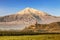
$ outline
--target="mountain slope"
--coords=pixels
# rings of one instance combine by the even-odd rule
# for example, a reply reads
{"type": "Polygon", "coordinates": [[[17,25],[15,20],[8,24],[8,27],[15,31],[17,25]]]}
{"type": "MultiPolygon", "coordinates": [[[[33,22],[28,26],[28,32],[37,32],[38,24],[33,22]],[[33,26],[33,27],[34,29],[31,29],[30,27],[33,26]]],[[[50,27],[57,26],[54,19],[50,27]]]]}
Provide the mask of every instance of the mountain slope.
{"type": "Polygon", "coordinates": [[[35,9],[31,8],[25,8],[25,9],[21,11],[16,13],[16,14],[9,15],[1,17],[0,18],[0,29],[3,30],[12,30],[10,29],[15,30],[19,30],[23,29],[28,26],[31,25],[32,25],[36,24],[36,22],[39,24],[49,24],[55,22],[60,22],[60,17],[53,16],[49,14],[48,14],[45,12],[39,11],[35,9]]]}
{"type": "Polygon", "coordinates": [[[24,32],[29,32],[42,33],[60,33],[60,22],[53,22],[55,23],[45,24],[37,24],[31,25],[28,27],[27,27],[23,30],[21,31],[24,32]],[[37,25],[37,26],[36,27],[36,25],[37,25]]]}

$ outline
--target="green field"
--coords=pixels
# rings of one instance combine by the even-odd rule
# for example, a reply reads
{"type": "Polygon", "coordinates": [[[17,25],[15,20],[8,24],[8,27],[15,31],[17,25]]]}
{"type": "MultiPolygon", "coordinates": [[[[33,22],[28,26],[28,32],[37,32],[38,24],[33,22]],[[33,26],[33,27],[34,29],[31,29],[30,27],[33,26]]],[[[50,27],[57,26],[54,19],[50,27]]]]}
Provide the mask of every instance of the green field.
{"type": "Polygon", "coordinates": [[[60,40],[60,34],[50,34],[46,35],[48,34],[45,34],[41,35],[30,35],[18,36],[0,36],[0,40],[60,40]]]}

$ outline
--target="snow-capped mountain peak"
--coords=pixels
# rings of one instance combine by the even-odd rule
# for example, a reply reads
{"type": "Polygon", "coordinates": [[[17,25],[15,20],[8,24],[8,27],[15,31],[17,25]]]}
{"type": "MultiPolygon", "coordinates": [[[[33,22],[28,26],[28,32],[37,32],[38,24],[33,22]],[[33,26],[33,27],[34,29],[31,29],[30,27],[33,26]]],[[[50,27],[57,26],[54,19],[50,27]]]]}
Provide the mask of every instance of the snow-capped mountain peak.
{"type": "Polygon", "coordinates": [[[24,9],[23,10],[18,12],[18,14],[27,14],[31,13],[42,16],[47,15],[48,15],[48,14],[42,11],[37,10],[33,8],[28,7],[24,9]]]}

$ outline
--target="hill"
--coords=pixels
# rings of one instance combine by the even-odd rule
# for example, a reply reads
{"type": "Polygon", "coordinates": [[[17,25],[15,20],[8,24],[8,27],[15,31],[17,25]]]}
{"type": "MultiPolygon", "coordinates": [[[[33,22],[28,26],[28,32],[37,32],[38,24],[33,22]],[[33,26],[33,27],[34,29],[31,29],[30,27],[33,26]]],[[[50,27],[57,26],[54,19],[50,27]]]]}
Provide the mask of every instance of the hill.
{"type": "Polygon", "coordinates": [[[60,24],[60,17],[54,16],[51,15],[45,12],[41,11],[31,8],[27,8],[23,9],[23,10],[18,12],[15,14],[8,15],[0,17],[0,30],[3,31],[17,31],[18,30],[19,31],[24,29],[26,30],[28,31],[29,30],[29,31],[32,29],[29,29],[30,27],[31,25],[31,28],[33,28],[32,30],[34,30],[33,32],[37,31],[38,29],[38,32],[42,32],[40,33],[45,32],[60,32],[60,26],[59,28],[60,24]],[[29,28],[27,29],[26,29],[24,28],[29,28]],[[32,27],[32,26],[33,26],[34,27],[32,27]]]}

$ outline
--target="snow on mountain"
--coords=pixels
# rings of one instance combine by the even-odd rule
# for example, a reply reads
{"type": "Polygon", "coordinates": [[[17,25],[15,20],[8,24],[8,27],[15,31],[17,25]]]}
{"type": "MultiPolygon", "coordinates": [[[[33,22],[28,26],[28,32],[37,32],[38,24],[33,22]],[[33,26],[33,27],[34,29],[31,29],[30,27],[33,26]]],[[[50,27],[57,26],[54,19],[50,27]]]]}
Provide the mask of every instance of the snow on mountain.
{"type": "Polygon", "coordinates": [[[49,14],[48,14],[45,12],[41,11],[31,8],[27,7],[29,8],[22,9],[24,10],[18,12],[15,14],[10,15],[6,16],[0,17],[0,29],[3,29],[8,30],[6,29],[11,30],[11,29],[18,30],[23,29],[28,26],[31,25],[36,24],[36,22],[39,24],[47,24],[55,22],[60,22],[60,17],[53,16],[49,14]]]}

